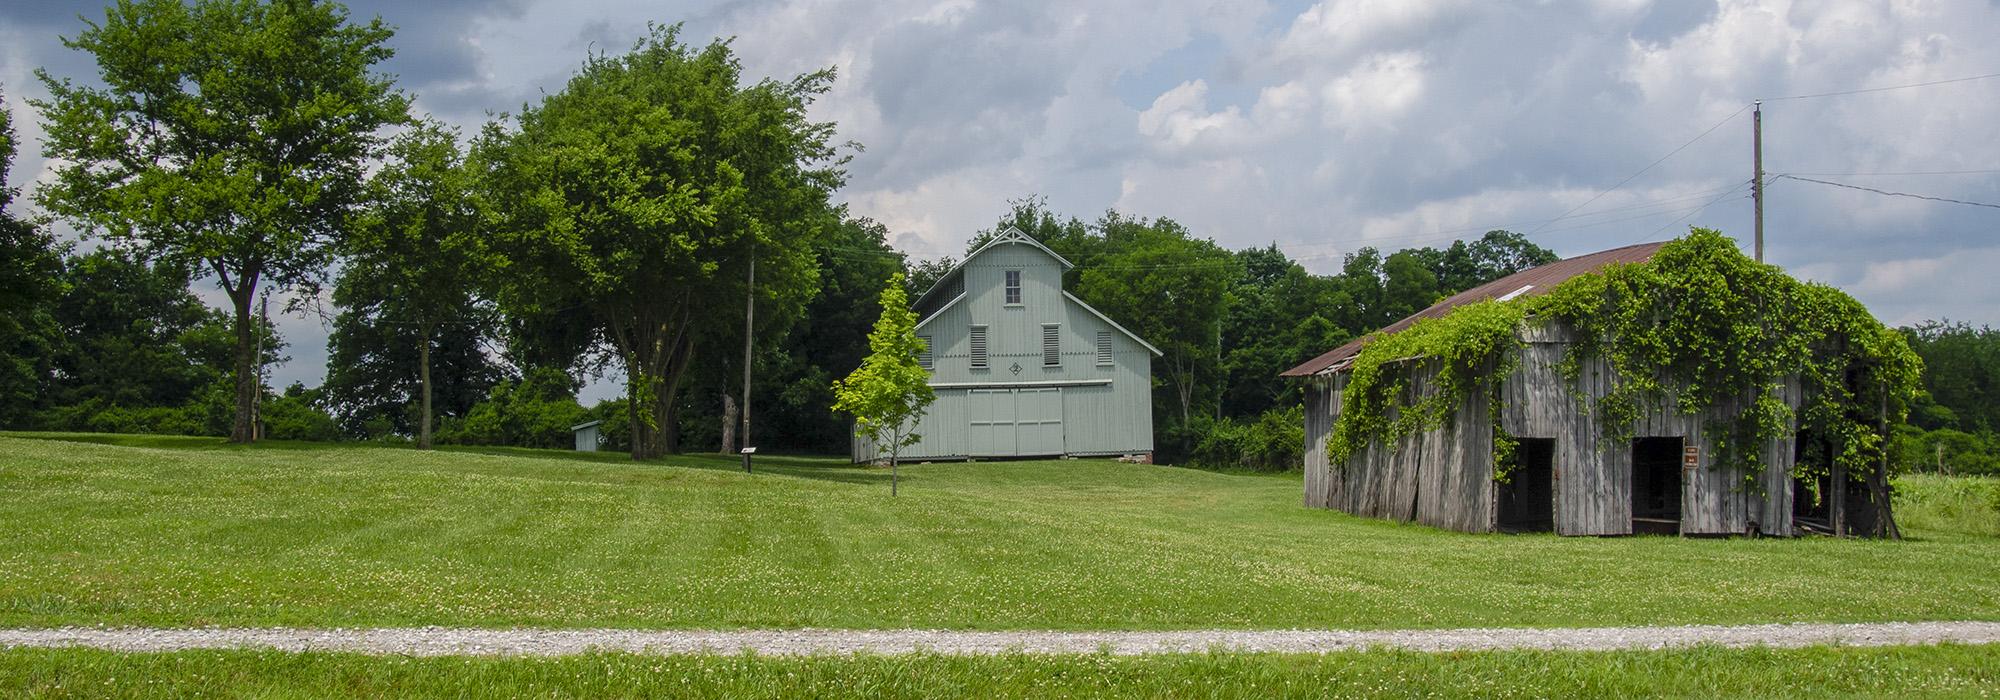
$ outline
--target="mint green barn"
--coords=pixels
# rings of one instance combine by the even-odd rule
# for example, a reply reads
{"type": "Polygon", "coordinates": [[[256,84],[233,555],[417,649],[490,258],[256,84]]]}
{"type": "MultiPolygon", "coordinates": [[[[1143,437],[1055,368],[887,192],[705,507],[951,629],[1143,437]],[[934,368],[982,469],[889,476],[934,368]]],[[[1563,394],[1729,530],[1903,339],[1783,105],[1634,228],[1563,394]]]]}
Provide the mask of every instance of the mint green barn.
{"type": "MultiPolygon", "coordinates": [[[[1011,226],[969,254],[916,301],[917,332],[931,348],[922,358],[937,398],[915,430],[923,439],[899,452],[902,459],[959,459],[1001,457],[1148,455],[1153,451],[1150,362],[1159,350],[1063,289],[1063,273],[1074,266],[1069,261],[1011,226]]],[[[852,456],[857,463],[885,457],[887,452],[857,436],[852,456]]]]}

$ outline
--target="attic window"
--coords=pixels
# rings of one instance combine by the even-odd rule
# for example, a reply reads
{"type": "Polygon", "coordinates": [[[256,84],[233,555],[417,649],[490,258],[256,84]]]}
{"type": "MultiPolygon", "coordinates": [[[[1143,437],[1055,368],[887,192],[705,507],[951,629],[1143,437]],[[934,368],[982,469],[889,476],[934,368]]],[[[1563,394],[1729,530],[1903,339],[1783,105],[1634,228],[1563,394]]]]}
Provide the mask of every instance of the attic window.
{"type": "Polygon", "coordinates": [[[1021,270],[1006,270],[1005,275],[1005,304],[1022,304],[1021,279],[1021,270]]]}
{"type": "Polygon", "coordinates": [[[1520,288],[1501,296],[1497,300],[1502,302],[1512,300],[1524,294],[1535,287],[1531,284],[1525,285],[1520,288]]]}
{"type": "Polygon", "coordinates": [[[1042,329],[1042,353],[1044,366],[1057,366],[1061,365],[1060,340],[1060,324],[1043,324],[1042,329]]]}
{"type": "Polygon", "coordinates": [[[934,362],[933,341],[932,336],[926,335],[919,335],[918,338],[923,343],[924,347],[920,352],[918,358],[919,365],[924,369],[929,370],[934,369],[934,362]]]}
{"type": "Polygon", "coordinates": [[[969,338],[969,349],[970,367],[974,369],[984,369],[988,367],[987,341],[987,327],[983,325],[975,325],[970,327],[969,338]]]}
{"type": "Polygon", "coordinates": [[[1096,365],[1107,366],[1112,364],[1112,340],[1110,331],[1097,331],[1095,339],[1096,365]]]}

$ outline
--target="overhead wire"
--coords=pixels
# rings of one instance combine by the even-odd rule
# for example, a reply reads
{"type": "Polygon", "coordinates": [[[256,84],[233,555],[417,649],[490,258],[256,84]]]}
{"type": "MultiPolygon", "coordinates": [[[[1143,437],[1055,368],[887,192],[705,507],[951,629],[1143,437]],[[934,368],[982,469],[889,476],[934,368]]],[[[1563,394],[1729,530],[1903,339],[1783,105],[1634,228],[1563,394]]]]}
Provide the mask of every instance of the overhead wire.
{"type": "Polygon", "coordinates": [[[1986,203],[1926,195],[1919,194],[1890,191],[1869,187],[1836,182],[1805,177],[1789,174],[1780,174],[1773,179],[1788,179],[1856,190],[1888,196],[1909,198],[1981,207],[2000,209],[2000,204],[1986,203]]]}
{"type": "MultiPolygon", "coordinates": [[[[1552,220],[1559,220],[1596,201],[1600,198],[1618,189],[1696,143],[1750,109],[1751,105],[1746,104],[1693,138],[1620,181],[1552,220]]],[[[1540,231],[1542,227],[1538,227],[1523,235],[1533,235],[1540,231]]]]}
{"type": "MultiPolygon", "coordinates": [[[[1635,244],[1645,242],[1674,226],[1720,202],[1729,199],[1744,187],[1750,185],[1750,181],[1746,181],[1735,190],[1728,192],[1658,228],[1636,241],[1635,244]]],[[[1747,199],[1753,196],[1746,194],[1736,198],[1741,199],[1747,199]]]]}
{"type": "Polygon", "coordinates": [[[1764,101],[1780,101],[1810,99],[1843,96],[1897,90],[1932,86],[1989,79],[2000,77],[2000,73],[1989,74],[1949,79],[1909,84],[1810,94],[1806,94],[1764,98],[1764,101]]]}

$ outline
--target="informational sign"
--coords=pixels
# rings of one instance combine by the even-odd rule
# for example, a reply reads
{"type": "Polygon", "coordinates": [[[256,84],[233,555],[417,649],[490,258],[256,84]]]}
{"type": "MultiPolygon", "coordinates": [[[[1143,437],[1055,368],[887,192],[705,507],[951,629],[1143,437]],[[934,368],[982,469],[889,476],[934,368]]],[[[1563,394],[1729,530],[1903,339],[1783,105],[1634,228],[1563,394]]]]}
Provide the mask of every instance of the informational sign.
{"type": "Polygon", "coordinates": [[[740,453],[745,455],[754,454],[758,451],[756,447],[745,447],[740,450],[740,453]]]}
{"type": "Polygon", "coordinates": [[[1683,457],[1683,470],[1693,470],[1698,468],[1700,452],[1698,447],[1693,445],[1684,446],[1683,457]]]}

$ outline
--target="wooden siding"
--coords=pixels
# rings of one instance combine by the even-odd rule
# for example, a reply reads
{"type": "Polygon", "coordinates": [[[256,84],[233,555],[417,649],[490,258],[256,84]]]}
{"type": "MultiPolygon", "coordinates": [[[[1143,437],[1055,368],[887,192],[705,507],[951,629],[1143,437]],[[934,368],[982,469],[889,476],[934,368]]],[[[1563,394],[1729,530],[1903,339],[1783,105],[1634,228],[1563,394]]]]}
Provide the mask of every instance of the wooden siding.
{"type": "MultiPolygon", "coordinates": [[[[1151,350],[1062,295],[1062,263],[1033,246],[1009,244],[987,248],[959,268],[964,298],[938,305],[941,310],[921,324],[917,332],[933,339],[931,379],[937,398],[915,430],[923,439],[900,452],[905,459],[958,459],[976,457],[1136,454],[1152,452],[1151,350]],[[1037,414],[1024,449],[1017,433],[1013,451],[995,449],[992,437],[974,440],[974,421],[989,428],[996,422],[996,390],[1027,391],[1059,387],[1059,391],[1044,392],[1029,400],[1037,414]],[[969,330],[974,324],[986,327],[987,367],[972,368],[969,330]],[[1021,271],[1021,303],[1005,303],[1005,272],[1021,271]],[[1060,363],[1045,365],[1045,328],[1054,328],[1060,363]],[[1110,363],[1099,363],[1099,342],[1108,342],[1110,363]]],[[[887,457],[885,453],[857,436],[851,457],[858,462],[887,457]]],[[[1016,425],[1022,398],[1013,397],[1016,425]]]]}
{"type": "MultiPolygon", "coordinates": [[[[1445,427],[1401,438],[1390,445],[1372,444],[1343,464],[1329,464],[1323,445],[1339,412],[1345,373],[1315,377],[1306,389],[1305,504],[1471,532],[1493,531],[1497,526],[1496,489],[1491,477],[1491,420],[1487,402],[1477,393],[1456,409],[1445,427]]],[[[1629,440],[1607,441],[1593,405],[1615,386],[1616,376],[1605,359],[1586,360],[1573,383],[1563,377],[1560,364],[1571,343],[1566,328],[1523,326],[1519,363],[1500,385],[1501,426],[1517,438],[1552,438],[1555,530],[1563,535],[1623,535],[1632,533],[1633,446],[1629,440]]],[[[1682,470],[1681,525],[1682,534],[1741,534],[1754,527],[1765,534],[1791,536],[1793,437],[1777,439],[1764,446],[1766,469],[1755,488],[1744,483],[1741,468],[1719,464],[1707,424],[1736,414],[1749,396],[1692,416],[1680,414],[1668,399],[1646,409],[1633,427],[1632,437],[1677,437],[1699,450],[1695,468],[1682,470]]],[[[1414,392],[1430,392],[1436,368],[1426,362],[1406,364],[1414,392]]],[[[1803,398],[1795,379],[1780,386],[1780,398],[1796,408],[1803,398]]]]}

